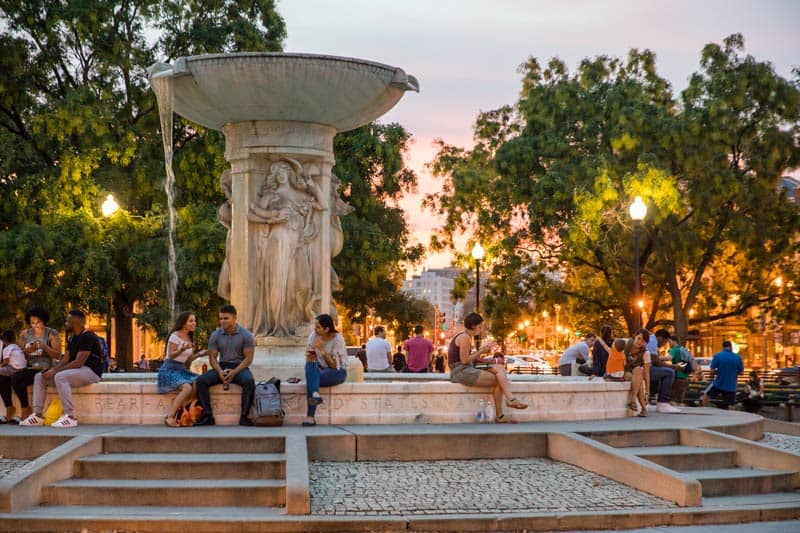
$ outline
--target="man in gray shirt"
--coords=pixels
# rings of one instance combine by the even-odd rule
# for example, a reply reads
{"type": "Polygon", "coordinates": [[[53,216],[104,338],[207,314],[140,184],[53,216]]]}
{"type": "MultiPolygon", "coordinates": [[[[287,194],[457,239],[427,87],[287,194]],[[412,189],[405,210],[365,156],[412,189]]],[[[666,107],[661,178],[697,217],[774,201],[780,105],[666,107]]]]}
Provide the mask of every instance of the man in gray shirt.
{"type": "Polygon", "coordinates": [[[589,357],[589,348],[594,344],[595,338],[595,334],[589,333],[579,342],[566,349],[559,361],[559,373],[563,376],[571,376],[571,366],[573,362],[584,363],[588,361],[589,357]]]}
{"type": "Polygon", "coordinates": [[[211,334],[208,346],[208,358],[211,368],[195,380],[197,396],[203,408],[203,416],[195,425],[215,425],[211,405],[209,387],[222,384],[225,390],[234,382],[242,387],[241,400],[241,411],[239,425],[252,426],[254,422],[249,418],[255,387],[254,378],[249,368],[254,356],[255,339],[251,332],[236,323],[237,311],[233,305],[225,305],[220,308],[219,317],[220,327],[211,334]]]}

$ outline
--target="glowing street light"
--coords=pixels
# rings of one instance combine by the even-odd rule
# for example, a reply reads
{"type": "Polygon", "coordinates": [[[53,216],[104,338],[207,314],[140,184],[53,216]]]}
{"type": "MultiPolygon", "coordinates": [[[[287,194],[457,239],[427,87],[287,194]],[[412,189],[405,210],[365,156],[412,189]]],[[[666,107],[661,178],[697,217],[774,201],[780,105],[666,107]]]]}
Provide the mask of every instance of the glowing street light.
{"type": "Polygon", "coordinates": [[[101,211],[104,217],[110,217],[119,210],[119,204],[115,200],[112,194],[108,194],[106,200],[102,203],[101,207],[101,211]]]}
{"type": "Polygon", "coordinates": [[[480,313],[480,263],[485,254],[484,250],[479,242],[476,242],[474,246],[471,251],[471,255],[476,262],[476,312],[480,313]]]}
{"type": "MultiPolygon", "coordinates": [[[[634,201],[631,205],[629,211],[631,218],[634,222],[635,244],[635,269],[634,292],[634,301],[641,302],[641,293],[640,256],[639,248],[640,243],[641,224],[647,213],[647,207],[640,196],[636,196],[634,201]]],[[[640,309],[634,309],[634,331],[638,330],[640,326],[641,314],[641,306],[640,309]]]]}

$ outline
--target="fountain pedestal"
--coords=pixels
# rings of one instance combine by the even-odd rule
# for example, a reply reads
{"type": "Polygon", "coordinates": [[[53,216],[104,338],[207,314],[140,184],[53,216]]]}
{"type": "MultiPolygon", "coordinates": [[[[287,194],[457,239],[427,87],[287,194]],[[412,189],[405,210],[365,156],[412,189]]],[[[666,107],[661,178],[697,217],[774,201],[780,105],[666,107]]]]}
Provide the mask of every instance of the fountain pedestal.
{"type": "MultiPolygon", "coordinates": [[[[334,128],[319,124],[282,121],[250,121],[228,124],[223,127],[226,141],[225,157],[231,163],[232,195],[231,247],[228,252],[231,288],[230,302],[237,308],[239,322],[252,328],[251,309],[256,276],[262,275],[256,269],[255,241],[250,234],[254,226],[247,218],[247,207],[255,200],[259,188],[268,174],[270,166],[279,159],[289,158],[298,161],[310,178],[316,182],[325,198],[331,198],[331,170],[334,164],[333,141],[336,132],[334,128]]],[[[311,267],[320,272],[329,272],[331,268],[331,249],[330,232],[331,228],[330,205],[321,218],[320,239],[321,251],[316,255],[317,263],[311,267]]],[[[323,275],[318,313],[332,313],[332,309],[330,276],[323,275]]],[[[310,330],[300,332],[301,351],[310,330]]]]}
{"type": "MultiPolygon", "coordinates": [[[[343,236],[338,217],[350,209],[338,196],[338,180],[332,175],[334,135],[372,122],[392,108],[408,90],[419,91],[418,81],[399,68],[359,59],[307,54],[262,53],[237,53],[178,58],[173,65],[158,63],[149,68],[150,82],[159,99],[159,110],[165,118],[174,112],[202,126],[225,132],[226,145],[225,156],[231,167],[220,181],[228,200],[217,214],[229,228],[225,265],[221,271],[219,292],[237,308],[239,323],[253,331],[258,341],[253,371],[260,379],[274,375],[284,378],[303,375],[305,345],[316,315],[322,313],[337,314],[331,297],[337,279],[330,261],[341,249],[343,236]]],[[[165,136],[166,160],[170,162],[171,139],[165,136]]],[[[171,132],[171,123],[161,128],[171,132]]]]}

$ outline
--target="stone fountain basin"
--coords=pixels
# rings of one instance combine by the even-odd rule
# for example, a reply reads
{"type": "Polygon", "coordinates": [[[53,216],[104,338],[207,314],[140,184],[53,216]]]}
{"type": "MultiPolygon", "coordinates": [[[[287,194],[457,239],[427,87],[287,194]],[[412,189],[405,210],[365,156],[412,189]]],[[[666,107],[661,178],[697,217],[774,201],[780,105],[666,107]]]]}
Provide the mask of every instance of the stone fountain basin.
{"type": "Polygon", "coordinates": [[[157,63],[150,67],[150,78],[171,77],[173,89],[173,108],[176,113],[206,127],[217,130],[230,123],[257,121],[290,121],[316,123],[334,127],[338,131],[351,130],[378,118],[394,106],[407,90],[419,91],[417,80],[399,68],[360,59],[308,54],[270,53],[238,53],[180,57],[173,65],[157,63]]]}

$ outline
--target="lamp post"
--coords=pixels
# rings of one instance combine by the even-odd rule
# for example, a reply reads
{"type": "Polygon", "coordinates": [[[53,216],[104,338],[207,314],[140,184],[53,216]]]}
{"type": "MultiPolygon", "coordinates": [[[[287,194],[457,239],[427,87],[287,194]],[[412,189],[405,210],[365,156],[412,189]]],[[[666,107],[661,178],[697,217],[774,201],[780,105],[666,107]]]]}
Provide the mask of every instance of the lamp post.
{"type": "MultiPolygon", "coordinates": [[[[108,194],[106,199],[101,206],[101,212],[105,218],[109,218],[115,214],[119,209],[119,205],[115,200],[112,194],[108,194]]],[[[113,295],[109,300],[109,308],[107,316],[106,331],[106,342],[108,349],[110,355],[111,353],[111,341],[113,312],[113,295]]]]}
{"type": "Polygon", "coordinates": [[[484,250],[480,244],[481,243],[476,242],[471,252],[472,257],[475,259],[476,265],[476,312],[480,314],[480,265],[481,261],[484,256],[484,250]]]}
{"type": "Polygon", "coordinates": [[[640,254],[639,250],[640,244],[641,222],[646,217],[647,207],[640,196],[636,196],[634,201],[629,208],[629,212],[634,224],[634,232],[635,248],[634,253],[635,257],[634,302],[633,311],[634,309],[634,332],[640,328],[640,303],[641,295],[640,254]]]}

